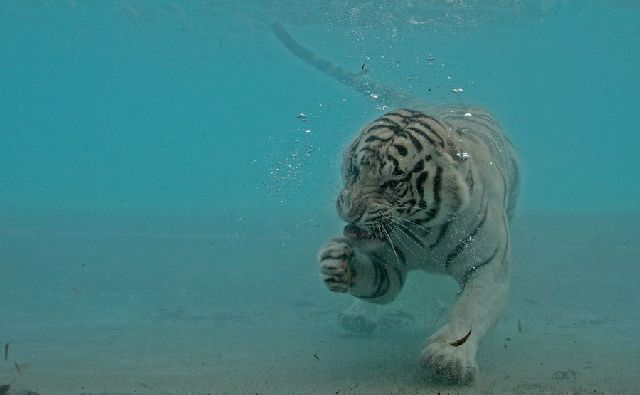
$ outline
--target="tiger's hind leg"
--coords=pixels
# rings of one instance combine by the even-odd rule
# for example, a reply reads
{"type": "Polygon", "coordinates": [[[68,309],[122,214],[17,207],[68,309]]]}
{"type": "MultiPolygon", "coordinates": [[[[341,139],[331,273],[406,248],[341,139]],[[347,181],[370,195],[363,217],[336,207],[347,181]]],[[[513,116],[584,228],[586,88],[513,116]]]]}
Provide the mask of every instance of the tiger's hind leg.
{"type": "Polygon", "coordinates": [[[416,320],[414,316],[401,310],[384,305],[369,303],[360,299],[356,299],[349,308],[339,314],[338,318],[339,322],[343,328],[353,333],[367,334],[373,332],[376,328],[394,330],[410,330],[416,328],[416,320]]]}
{"type": "Polygon", "coordinates": [[[380,306],[376,304],[366,302],[360,299],[356,298],[349,308],[339,314],[338,319],[339,322],[343,328],[351,332],[361,334],[368,334],[373,332],[378,327],[379,319],[379,312],[380,306]]]}

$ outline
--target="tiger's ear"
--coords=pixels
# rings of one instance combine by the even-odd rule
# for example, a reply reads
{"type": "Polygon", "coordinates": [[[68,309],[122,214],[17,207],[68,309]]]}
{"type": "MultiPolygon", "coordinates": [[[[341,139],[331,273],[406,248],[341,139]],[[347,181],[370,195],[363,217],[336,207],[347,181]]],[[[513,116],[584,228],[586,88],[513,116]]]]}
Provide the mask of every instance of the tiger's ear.
{"type": "Polygon", "coordinates": [[[470,191],[468,185],[460,171],[452,168],[446,173],[444,180],[444,189],[447,193],[450,200],[450,211],[457,212],[465,208],[469,204],[470,198],[470,191]]]}
{"type": "Polygon", "coordinates": [[[469,203],[470,199],[470,189],[468,184],[465,179],[459,171],[456,171],[456,178],[457,190],[458,198],[461,203],[459,210],[466,208],[469,203]]]}

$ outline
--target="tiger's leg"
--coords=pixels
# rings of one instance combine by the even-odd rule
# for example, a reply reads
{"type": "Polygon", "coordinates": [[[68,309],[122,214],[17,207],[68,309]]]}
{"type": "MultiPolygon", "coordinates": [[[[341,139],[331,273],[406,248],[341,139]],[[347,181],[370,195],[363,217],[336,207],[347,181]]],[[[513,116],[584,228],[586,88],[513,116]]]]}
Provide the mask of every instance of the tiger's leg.
{"type": "Polygon", "coordinates": [[[339,321],[346,329],[356,332],[372,332],[378,324],[378,305],[387,303],[394,299],[403,286],[406,275],[406,271],[381,262],[375,261],[366,254],[361,252],[349,243],[348,239],[340,238],[329,241],[320,251],[318,257],[322,279],[330,290],[334,292],[348,292],[357,297],[352,306],[339,316],[339,321]]]}
{"type": "Polygon", "coordinates": [[[350,307],[345,310],[338,315],[338,320],[342,327],[350,332],[366,334],[373,332],[378,325],[379,311],[380,306],[376,304],[366,302],[361,299],[356,298],[353,302],[350,307]]]}
{"type": "Polygon", "coordinates": [[[377,328],[395,330],[412,330],[416,329],[417,321],[413,315],[402,310],[385,305],[370,303],[356,297],[351,306],[339,314],[338,318],[339,322],[343,328],[353,333],[368,334],[372,332],[377,328]]]}
{"type": "Polygon", "coordinates": [[[494,255],[493,259],[470,274],[456,304],[449,315],[448,323],[431,336],[420,357],[420,363],[438,379],[461,383],[467,383],[473,381],[477,374],[477,365],[475,357],[478,345],[485,335],[497,321],[507,301],[509,288],[509,252],[503,249],[494,255]],[[465,339],[466,334],[470,335],[465,339]]]}

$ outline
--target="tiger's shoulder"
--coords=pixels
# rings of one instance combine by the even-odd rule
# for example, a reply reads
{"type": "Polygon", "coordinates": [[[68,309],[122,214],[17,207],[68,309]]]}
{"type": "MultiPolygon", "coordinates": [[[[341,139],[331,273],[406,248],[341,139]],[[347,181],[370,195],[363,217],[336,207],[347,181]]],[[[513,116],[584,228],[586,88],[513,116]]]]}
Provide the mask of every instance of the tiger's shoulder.
{"type": "Polygon", "coordinates": [[[482,107],[457,104],[449,104],[430,109],[429,112],[451,128],[457,140],[459,155],[473,157],[476,167],[485,167],[484,171],[479,171],[479,176],[485,175],[487,186],[503,187],[509,196],[505,205],[510,218],[512,217],[519,193],[521,172],[519,156],[507,134],[492,113],[482,107]]]}

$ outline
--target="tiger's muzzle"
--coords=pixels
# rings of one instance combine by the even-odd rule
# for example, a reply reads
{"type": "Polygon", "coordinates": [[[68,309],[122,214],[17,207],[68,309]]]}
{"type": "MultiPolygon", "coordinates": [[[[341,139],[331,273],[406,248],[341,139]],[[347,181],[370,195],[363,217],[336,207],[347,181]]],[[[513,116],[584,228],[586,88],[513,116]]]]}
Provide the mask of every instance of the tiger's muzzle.
{"type": "Polygon", "coordinates": [[[343,233],[345,237],[352,239],[368,239],[372,238],[372,235],[364,229],[359,227],[355,224],[349,223],[344,228],[343,233]]]}

